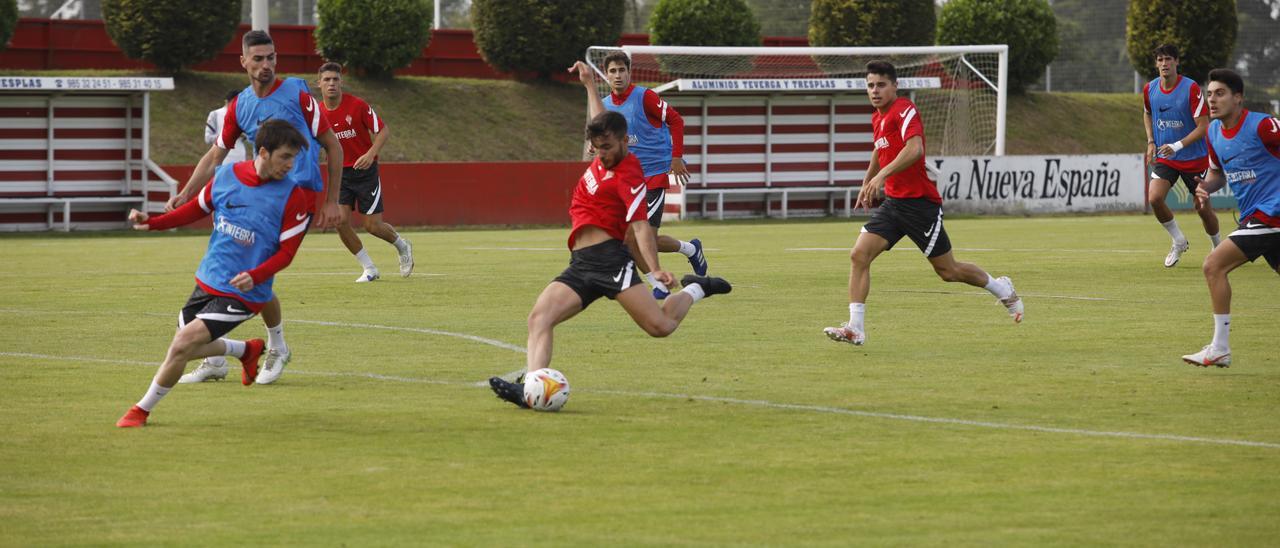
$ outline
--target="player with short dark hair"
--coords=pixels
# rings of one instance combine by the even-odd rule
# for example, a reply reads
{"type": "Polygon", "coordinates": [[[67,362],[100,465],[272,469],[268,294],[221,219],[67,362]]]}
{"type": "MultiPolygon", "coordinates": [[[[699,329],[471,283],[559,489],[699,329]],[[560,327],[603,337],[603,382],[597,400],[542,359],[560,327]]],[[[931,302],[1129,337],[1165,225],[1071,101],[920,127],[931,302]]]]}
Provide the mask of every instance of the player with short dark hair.
{"type": "MultiPolygon", "coordinates": [[[[660,268],[650,226],[643,208],[646,184],[640,162],[627,148],[627,119],[617,112],[606,112],[593,117],[587,128],[587,137],[597,154],[574,189],[570,210],[572,227],[568,240],[571,256],[570,266],[542,291],[528,317],[527,372],[549,367],[555,326],[573,317],[600,297],[616,300],[645,332],[654,337],[664,337],[675,331],[693,304],[705,297],[731,292],[732,286],[722,278],[688,275],[682,279],[683,289],[669,296],[660,308],[640,283],[635,263],[624,241],[628,232],[634,231],[639,252],[653,267],[652,274],[665,284],[674,284],[674,276],[660,268]]],[[[524,408],[523,385],[494,377],[489,380],[491,388],[500,398],[524,408]]]]}
{"type": "MultiPolygon", "coordinates": [[[[569,71],[577,73],[587,92],[589,117],[593,119],[606,110],[620,113],[626,118],[629,130],[628,139],[629,150],[639,159],[646,181],[646,211],[656,239],[655,246],[659,252],[679,252],[686,257],[697,276],[705,275],[708,268],[701,241],[696,238],[686,242],[667,236],[657,236],[664,212],[666,192],[671,180],[682,186],[687,183],[689,172],[683,160],[683,119],[676,110],[665,102],[653,90],[631,83],[630,59],[625,52],[618,51],[610,54],[604,59],[604,68],[611,91],[606,102],[597,94],[594,73],[584,62],[578,61],[569,71]]],[[[642,257],[637,257],[641,262],[640,267],[653,287],[653,296],[658,299],[666,298],[670,289],[656,278],[642,257]]],[[[628,246],[635,250],[635,242],[628,240],[628,246]]]]}
{"type": "Polygon", "coordinates": [[[188,361],[211,356],[234,356],[242,361],[242,384],[251,385],[258,375],[258,361],[266,343],[260,339],[240,341],[223,337],[238,325],[256,315],[272,298],[273,277],[292,262],[310,220],[309,196],[292,177],[293,164],[310,143],[284,120],[267,120],[256,132],[257,153],[253,160],[220,167],[213,178],[201,188],[196,199],[168,213],[154,217],[133,209],[128,216],[136,230],[164,230],[185,225],[214,214],[214,225],[206,253],[195,274],[196,287],[179,316],[179,328],[145,396],[116,423],[120,427],[144,427],[152,408],[175,386],[188,361]]]}
{"type": "Polygon", "coordinates": [[[1204,259],[1203,270],[1210,294],[1214,316],[1214,336],[1210,343],[1197,353],[1183,356],[1183,360],[1194,365],[1228,367],[1231,363],[1231,351],[1229,342],[1232,290],[1228,278],[1229,272],[1262,256],[1272,269],[1280,274],[1280,119],[1256,112],[1251,112],[1244,108],[1244,83],[1240,75],[1229,69],[1215,69],[1210,72],[1207,86],[1210,123],[1208,129],[1208,171],[1196,188],[1196,200],[1203,203],[1209,202],[1211,193],[1228,184],[1235,196],[1240,213],[1238,227],[1204,259]]]}
{"type": "MultiPolygon", "coordinates": [[[[1165,267],[1174,267],[1189,247],[1189,242],[1180,229],[1165,199],[1171,187],[1180,178],[1193,195],[1197,180],[1208,167],[1204,136],[1208,125],[1208,118],[1200,86],[1195,82],[1178,74],[1179,52],[1178,47],[1163,43],[1153,51],[1155,64],[1160,76],[1144,85],[1144,126],[1148,139],[1146,159],[1151,168],[1147,199],[1156,218],[1171,236],[1172,246],[1164,261],[1165,267]]],[[[1214,247],[1220,242],[1218,219],[1210,204],[1196,201],[1195,206],[1204,228],[1214,247]]]]}
{"type": "Polygon", "coordinates": [[[397,249],[401,276],[406,278],[412,273],[414,262],[411,244],[400,236],[392,226],[382,220],[384,202],[379,171],[378,154],[389,138],[390,130],[372,108],[362,98],[343,91],[342,65],[329,61],[318,70],[318,83],[323,99],[321,107],[343,149],[343,171],[339,197],[340,217],[337,228],[342,243],[356,258],[364,270],[356,282],[360,283],[378,280],[380,274],[355,231],[349,223],[353,209],[363,214],[363,226],[367,232],[391,244],[397,249]]]}
{"type": "MultiPolygon", "coordinates": [[[[319,168],[319,151],[322,147],[326,152],[329,181],[340,181],[343,161],[342,148],[304,80],[296,78],[278,79],[275,71],[277,58],[273,40],[265,31],[254,30],[243,35],[241,62],[251,82],[230,102],[219,138],[200,160],[184,188],[167,203],[166,210],[170,210],[190,200],[203,183],[213,175],[215,168],[242,134],[254,142],[257,128],[267,119],[283,119],[308,138],[311,146],[301,152],[293,167],[292,177],[306,191],[311,193],[309,213],[315,213],[315,195],[326,190],[319,168]]],[[[268,332],[268,355],[258,382],[267,385],[277,380],[291,359],[291,353],[284,339],[282,309],[275,295],[261,312],[268,332]]],[[[182,379],[184,383],[224,378],[229,370],[226,361],[214,356],[182,379]]],[[[332,224],[339,216],[337,184],[330,184],[327,189],[317,224],[322,227],[332,224]]]]}
{"type": "Polygon", "coordinates": [[[886,196],[864,225],[851,251],[849,321],[841,326],[824,328],[824,333],[834,341],[862,345],[866,339],[864,324],[866,299],[870,288],[870,264],[883,252],[891,248],[904,236],[910,238],[924,254],[940,278],[947,282],[962,282],[985,289],[998,298],[1015,322],[1022,322],[1024,307],[1008,277],[994,278],[974,264],[957,262],[953,256],[951,243],[943,225],[942,199],[925,166],[925,146],[923,125],[915,105],[908,99],[897,96],[896,68],[886,61],[872,61],[866,65],[866,81],[868,96],[876,111],[872,116],[874,150],[855,205],[870,208],[882,195],[886,196]]]}

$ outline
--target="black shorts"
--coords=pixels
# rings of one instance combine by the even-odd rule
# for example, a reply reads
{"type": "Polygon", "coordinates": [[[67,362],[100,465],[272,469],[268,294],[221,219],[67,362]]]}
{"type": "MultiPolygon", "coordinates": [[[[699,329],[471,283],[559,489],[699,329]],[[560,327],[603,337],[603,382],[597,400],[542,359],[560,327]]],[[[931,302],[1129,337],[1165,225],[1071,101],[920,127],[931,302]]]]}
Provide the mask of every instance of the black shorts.
{"type": "Polygon", "coordinates": [[[642,283],[640,274],[626,246],[620,241],[611,239],[605,242],[577,250],[572,252],[570,266],[553,280],[569,286],[581,299],[583,309],[602,296],[614,300],[616,295],[634,285],[642,283]]]}
{"type": "Polygon", "coordinates": [[[943,214],[941,205],[924,198],[910,198],[904,199],[886,198],[882,204],[873,212],[870,219],[863,226],[861,231],[876,234],[889,242],[886,249],[890,249],[904,236],[908,236],[927,257],[932,258],[945,254],[951,250],[951,243],[943,225],[943,214]]]}
{"type": "Polygon", "coordinates": [[[1251,263],[1259,257],[1264,257],[1273,270],[1280,269],[1280,228],[1268,226],[1250,219],[1244,219],[1233,233],[1229,235],[1229,239],[1243,252],[1251,263]]]}
{"type": "Polygon", "coordinates": [[[647,190],[645,199],[649,223],[653,228],[657,228],[661,227],[665,206],[665,199],[666,189],[659,188],[647,190]]]}
{"type": "Polygon", "coordinates": [[[368,169],[358,170],[352,167],[344,167],[339,197],[338,204],[351,206],[354,211],[366,215],[378,214],[383,212],[383,207],[378,163],[374,162],[368,169]]]}
{"type": "Polygon", "coordinates": [[[1180,177],[1190,193],[1194,194],[1198,184],[1195,180],[1196,177],[1203,177],[1206,173],[1187,172],[1183,172],[1163,163],[1156,162],[1152,167],[1150,175],[1150,179],[1162,179],[1175,185],[1180,177]]]}
{"type": "Polygon", "coordinates": [[[240,300],[233,298],[209,294],[197,285],[187,302],[181,310],[179,318],[179,329],[196,319],[201,319],[208,329],[213,341],[227,334],[240,324],[256,315],[240,300]]]}

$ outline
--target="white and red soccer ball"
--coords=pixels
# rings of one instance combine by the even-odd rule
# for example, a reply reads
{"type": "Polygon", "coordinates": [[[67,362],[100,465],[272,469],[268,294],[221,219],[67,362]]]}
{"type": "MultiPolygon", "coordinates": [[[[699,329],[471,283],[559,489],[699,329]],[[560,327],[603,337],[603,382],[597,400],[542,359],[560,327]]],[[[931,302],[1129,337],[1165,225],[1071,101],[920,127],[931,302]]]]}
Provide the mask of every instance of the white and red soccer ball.
{"type": "Polygon", "coordinates": [[[557,370],[545,368],[524,375],[524,402],[532,409],[538,411],[557,411],[563,407],[569,398],[570,386],[564,374],[557,370]]]}

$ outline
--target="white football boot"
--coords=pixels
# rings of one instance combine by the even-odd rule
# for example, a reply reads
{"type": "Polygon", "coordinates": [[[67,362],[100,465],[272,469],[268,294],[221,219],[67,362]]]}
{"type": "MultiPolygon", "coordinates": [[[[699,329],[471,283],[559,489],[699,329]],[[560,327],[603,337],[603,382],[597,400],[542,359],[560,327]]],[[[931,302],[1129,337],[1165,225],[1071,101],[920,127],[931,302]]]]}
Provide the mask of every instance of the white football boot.
{"type": "Polygon", "coordinates": [[[1175,241],[1172,245],[1169,254],[1165,257],[1164,265],[1166,268],[1170,268],[1176,265],[1180,261],[1180,257],[1189,249],[1189,241],[1179,242],[1175,241]]]}
{"type": "Polygon", "coordinates": [[[1203,347],[1201,351],[1194,354],[1181,356],[1183,360],[1188,363],[1200,367],[1216,366],[1220,368],[1230,367],[1231,361],[1230,351],[1217,348],[1210,344],[1203,347]]]}
{"type": "Polygon", "coordinates": [[[180,384],[187,384],[198,383],[213,380],[224,380],[229,371],[229,366],[225,358],[218,360],[209,358],[205,358],[195,370],[182,376],[179,381],[180,384]]]}
{"type": "Polygon", "coordinates": [[[1010,290],[1010,296],[1005,299],[999,299],[998,302],[1006,307],[1009,315],[1015,323],[1019,323],[1023,320],[1024,306],[1022,299],[1017,295],[1011,280],[1007,276],[997,277],[997,281],[1007,284],[1010,290]]]}
{"type": "Polygon", "coordinates": [[[405,247],[403,251],[399,252],[399,268],[401,276],[406,278],[410,276],[414,267],[414,261],[412,244],[405,238],[404,243],[405,247]]]}
{"type": "Polygon", "coordinates": [[[291,353],[287,349],[283,352],[280,352],[276,349],[272,348],[267,351],[263,364],[260,368],[255,383],[262,385],[270,384],[274,382],[282,375],[283,371],[291,359],[291,353]]]}
{"type": "Polygon", "coordinates": [[[356,283],[365,283],[374,281],[380,278],[380,274],[376,267],[369,269],[365,269],[360,277],[355,280],[356,283]]]}
{"type": "Polygon", "coordinates": [[[848,323],[843,323],[838,327],[826,327],[823,331],[832,341],[848,343],[858,346],[865,344],[866,334],[849,326],[848,323]]]}

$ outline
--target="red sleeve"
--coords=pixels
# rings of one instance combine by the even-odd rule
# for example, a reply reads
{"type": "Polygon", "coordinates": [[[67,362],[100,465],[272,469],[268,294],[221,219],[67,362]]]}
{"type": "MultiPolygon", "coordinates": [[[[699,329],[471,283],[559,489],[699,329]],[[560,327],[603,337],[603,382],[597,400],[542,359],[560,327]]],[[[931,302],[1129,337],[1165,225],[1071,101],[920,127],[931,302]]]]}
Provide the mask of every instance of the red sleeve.
{"type": "Polygon", "coordinates": [[[1150,101],[1149,88],[1150,84],[1149,82],[1143,86],[1143,91],[1142,91],[1144,106],[1144,113],[1150,114],[1151,110],[1150,101]]]}
{"type": "Polygon", "coordinates": [[[361,100],[360,106],[362,110],[361,116],[365,126],[374,134],[380,133],[386,126],[385,124],[372,108],[372,107],[361,100]]]}
{"type": "Polygon", "coordinates": [[[917,136],[924,137],[923,125],[916,107],[912,103],[904,110],[900,117],[902,142],[904,143],[913,137],[917,136]]]}
{"type": "Polygon", "coordinates": [[[1209,168],[1213,170],[1221,170],[1221,162],[1218,158],[1212,144],[1212,140],[1207,138],[1204,140],[1208,154],[1209,168]]]}
{"type": "Polygon", "coordinates": [[[261,284],[288,266],[292,261],[298,250],[305,235],[311,219],[305,193],[301,187],[295,187],[290,195],[284,211],[279,239],[280,245],[279,250],[260,265],[248,271],[255,284],[261,284]]]}
{"type": "Polygon", "coordinates": [[[309,126],[311,137],[316,137],[325,130],[329,129],[329,123],[318,103],[310,94],[305,91],[301,91],[299,97],[299,104],[302,112],[309,126]]]}
{"type": "Polygon", "coordinates": [[[1202,92],[1200,86],[1196,83],[1192,81],[1190,88],[1189,104],[1191,113],[1194,118],[1198,118],[1203,116],[1207,116],[1207,110],[1202,92]]]}
{"type": "Polygon", "coordinates": [[[1268,117],[1260,122],[1258,126],[1258,135],[1260,139],[1269,150],[1274,154],[1280,153],[1277,149],[1280,145],[1280,121],[1273,117],[1268,117]]]}
{"type": "Polygon", "coordinates": [[[646,187],[646,181],[639,163],[631,154],[616,169],[617,180],[615,184],[615,190],[622,203],[629,205],[624,221],[628,223],[647,219],[647,211],[645,207],[646,187]]]}
{"type": "Polygon", "coordinates": [[[679,158],[683,156],[683,139],[684,123],[682,118],[676,110],[663,100],[651,89],[646,89],[643,103],[647,118],[654,127],[660,127],[663,123],[667,124],[672,141],[672,158],[679,158]]]}
{"type": "Polygon", "coordinates": [[[212,179],[199,192],[197,199],[190,201],[170,212],[149,218],[147,223],[150,230],[166,230],[189,224],[209,215],[212,211],[211,187],[213,183],[212,179]]]}
{"type": "Polygon", "coordinates": [[[232,99],[228,104],[224,117],[222,130],[216,142],[216,146],[224,150],[228,150],[234,147],[242,133],[242,129],[238,126],[238,122],[236,114],[237,97],[232,99]]]}

